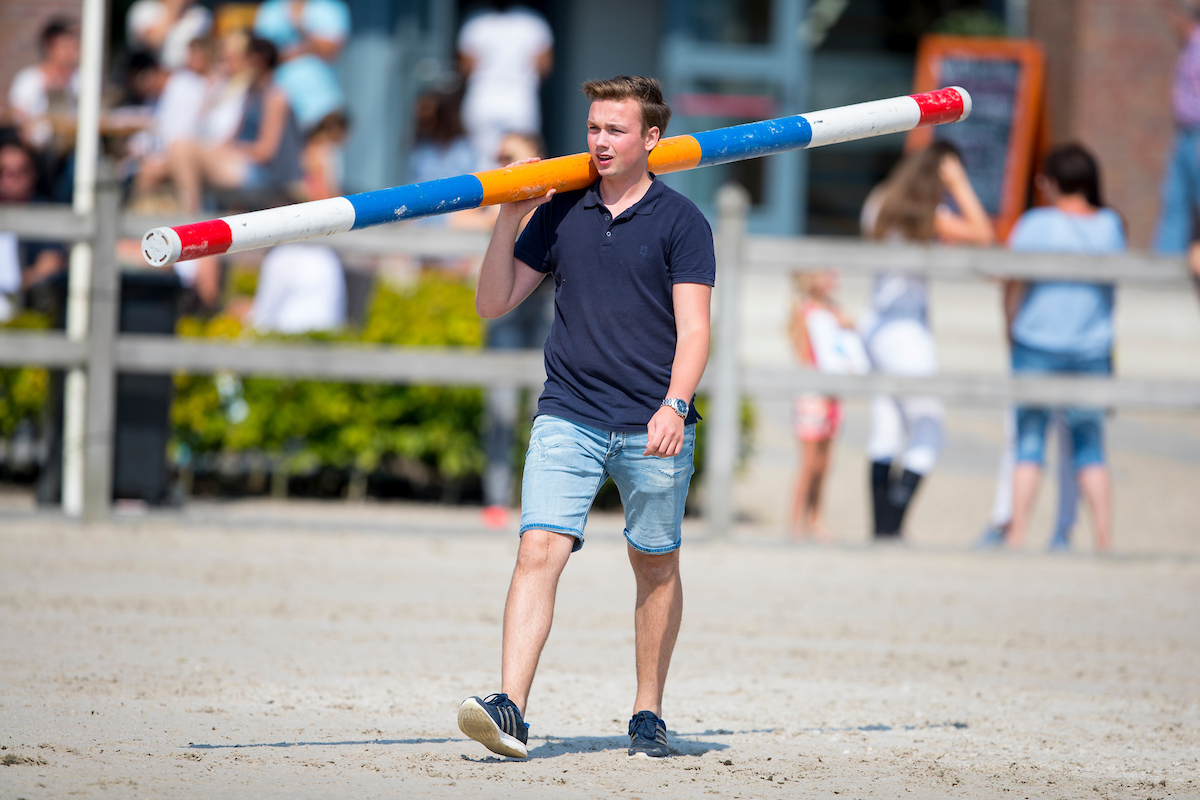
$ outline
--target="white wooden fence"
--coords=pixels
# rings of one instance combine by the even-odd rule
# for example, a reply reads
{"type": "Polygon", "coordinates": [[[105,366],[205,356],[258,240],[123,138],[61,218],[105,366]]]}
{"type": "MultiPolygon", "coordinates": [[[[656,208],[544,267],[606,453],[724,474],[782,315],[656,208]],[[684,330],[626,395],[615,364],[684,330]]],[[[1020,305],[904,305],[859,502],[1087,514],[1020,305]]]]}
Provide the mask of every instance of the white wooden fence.
{"type": "MultiPolygon", "coordinates": [[[[700,390],[709,395],[706,514],[715,533],[727,532],[733,520],[732,492],[741,397],[789,396],[804,390],[863,397],[876,393],[940,395],[947,403],[1001,405],[1016,401],[1129,408],[1200,409],[1200,382],[1102,378],[1021,378],[947,374],[925,378],[889,376],[834,376],[807,370],[744,367],[738,357],[740,275],[749,272],[777,272],[835,264],[848,274],[872,274],[883,265],[939,279],[970,280],[993,278],[1065,279],[1186,286],[1188,278],[1183,260],[1136,254],[1094,257],[1015,254],[995,249],[886,245],[839,239],[746,237],[747,194],[740,187],[728,186],[720,191],[717,233],[718,280],[712,357],[700,390]]],[[[118,186],[102,167],[91,214],[53,206],[0,206],[0,228],[29,238],[91,243],[91,282],[81,297],[77,286],[70,290],[76,302],[86,301],[86,337],[60,333],[0,332],[0,366],[27,365],[81,371],[86,375],[80,461],[82,507],[65,511],[92,520],[109,514],[112,481],[115,377],[117,373],[230,372],[316,380],[540,387],[545,377],[541,352],[486,351],[331,344],[291,344],[184,340],[166,336],[117,334],[119,284],[115,248],[117,237],[137,237],[149,227],[186,221],[118,215],[118,186]]],[[[487,235],[394,225],[330,237],[328,243],[345,253],[405,253],[417,256],[482,255],[487,235]]]]}

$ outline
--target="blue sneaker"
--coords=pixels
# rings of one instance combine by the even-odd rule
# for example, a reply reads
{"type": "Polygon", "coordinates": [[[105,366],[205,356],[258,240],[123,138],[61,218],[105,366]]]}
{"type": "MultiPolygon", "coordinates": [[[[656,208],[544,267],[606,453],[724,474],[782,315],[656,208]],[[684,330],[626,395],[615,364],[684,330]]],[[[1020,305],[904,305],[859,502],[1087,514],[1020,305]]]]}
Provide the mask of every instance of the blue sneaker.
{"type": "Polygon", "coordinates": [[[665,722],[649,710],[639,712],[632,717],[629,723],[628,731],[631,741],[627,757],[645,759],[666,757],[670,755],[667,743],[665,722]]]}
{"type": "Polygon", "coordinates": [[[461,704],[457,719],[460,730],[469,737],[479,742],[495,753],[513,758],[526,759],[527,753],[528,725],[524,722],[518,707],[503,693],[497,693],[482,699],[476,696],[470,697],[461,704]]]}

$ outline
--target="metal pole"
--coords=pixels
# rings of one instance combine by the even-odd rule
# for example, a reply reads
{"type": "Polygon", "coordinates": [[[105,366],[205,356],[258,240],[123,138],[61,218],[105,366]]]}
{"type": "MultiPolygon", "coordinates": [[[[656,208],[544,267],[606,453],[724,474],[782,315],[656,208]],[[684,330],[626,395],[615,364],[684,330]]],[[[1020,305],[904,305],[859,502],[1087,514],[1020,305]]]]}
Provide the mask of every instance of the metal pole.
{"type": "MultiPolygon", "coordinates": [[[[77,215],[88,216],[94,212],[97,159],[99,150],[99,130],[107,4],[106,0],[82,0],[81,53],[75,155],[75,175],[73,191],[73,210],[77,215]]],[[[69,370],[65,381],[64,396],[62,507],[67,516],[80,516],[84,510],[84,500],[87,376],[81,368],[69,370]]],[[[70,254],[66,327],[68,339],[79,341],[86,339],[89,331],[88,306],[91,288],[93,244],[80,241],[73,246],[70,254]]]]}
{"type": "Polygon", "coordinates": [[[718,275],[716,290],[716,325],[711,372],[711,400],[706,461],[706,502],[710,531],[715,536],[729,535],[734,525],[733,481],[738,452],[740,420],[740,390],[737,346],[739,326],[738,314],[740,269],[744,256],[747,219],[750,201],[748,192],[739,185],[730,183],[720,189],[717,200],[719,214],[717,263],[718,275]]]}
{"type": "Polygon", "coordinates": [[[116,264],[115,248],[120,198],[120,188],[112,162],[106,159],[99,163],[96,216],[97,230],[92,268],[91,300],[89,305],[90,331],[87,343],[87,399],[85,423],[83,516],[88,522],[107,518],[111,502],[114,461],[116,370],[115,350],[119,311],[119,274],[116,264]]]}

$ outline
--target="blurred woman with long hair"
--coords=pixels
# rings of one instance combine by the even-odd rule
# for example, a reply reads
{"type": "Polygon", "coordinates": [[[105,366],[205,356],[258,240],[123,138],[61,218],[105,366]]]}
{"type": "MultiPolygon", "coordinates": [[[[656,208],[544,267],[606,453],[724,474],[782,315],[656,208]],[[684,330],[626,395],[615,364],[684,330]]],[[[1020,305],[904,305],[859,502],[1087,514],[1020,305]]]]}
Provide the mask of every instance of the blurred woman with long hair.
{"type": "MultiPolygon", "coordinates": [[[[970,183],[954,146],[937,141],[929,147],[906,156],[868,197],[862,212],[863,236],[881,242],[989,245],[994,241],[994,227],[970,183]]],[[[935,465],[943,443],[943,406],[935,397],[893,397],[880,395],[872,399],[870,436],[868,444],[875,538],[882,539],[900,537],[904,518],[920,481],[935,465]]],[[[929,325],[928,283],[923,276],[887,271],[877,274],[871,294],[870,310],[861,327],[874,372],[896,375],[932,375],[937,373],[936,349],[929,325]]]]}

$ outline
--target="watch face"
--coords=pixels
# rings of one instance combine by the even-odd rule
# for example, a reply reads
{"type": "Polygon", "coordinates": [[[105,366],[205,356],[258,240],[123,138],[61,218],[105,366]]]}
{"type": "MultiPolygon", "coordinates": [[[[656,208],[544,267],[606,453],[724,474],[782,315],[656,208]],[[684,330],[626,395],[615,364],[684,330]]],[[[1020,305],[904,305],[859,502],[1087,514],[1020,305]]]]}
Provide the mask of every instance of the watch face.
{"type": "Polygon", "coordinates": [[[685,401],[678,399],[672,399],[667,401],[667,403],[680,417],[686,417],[689,409],[688,405],[685,401]]]}

